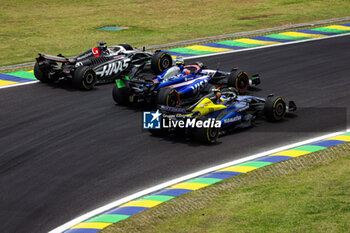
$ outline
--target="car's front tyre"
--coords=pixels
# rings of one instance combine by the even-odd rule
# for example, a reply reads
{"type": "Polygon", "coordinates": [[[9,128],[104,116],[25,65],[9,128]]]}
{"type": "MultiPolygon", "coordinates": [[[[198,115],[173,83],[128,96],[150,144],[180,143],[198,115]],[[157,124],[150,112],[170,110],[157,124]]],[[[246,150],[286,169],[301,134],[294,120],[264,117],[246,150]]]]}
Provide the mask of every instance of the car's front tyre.
{"type": "Polygon", "coordinates": [[[249,77],[247,73],[239,70],[234,70],[229,74],[227,82],[228,86],[229,87],[233,87],[241,93],[243,93],[248,89],[249,85],[249,77]]]}
{"type": "Polygon", "coordinates": [[[264,114],[267,120],[272,121],[279,121],[283,119],[286,113],[286,102],[281,97],[277,96],[269,96],[271,97],[267,97],[264,107],[264,114]]]}
{"type": "Polygon", "coordinates": [[[152,56],[151,63],[151,67],[152,71],[156,74],[160,74],[164,72],[167,69],[173,66],[173,61],[171,56],[169,53],[161,51],[162,52],[157,52],[152,56]]]}

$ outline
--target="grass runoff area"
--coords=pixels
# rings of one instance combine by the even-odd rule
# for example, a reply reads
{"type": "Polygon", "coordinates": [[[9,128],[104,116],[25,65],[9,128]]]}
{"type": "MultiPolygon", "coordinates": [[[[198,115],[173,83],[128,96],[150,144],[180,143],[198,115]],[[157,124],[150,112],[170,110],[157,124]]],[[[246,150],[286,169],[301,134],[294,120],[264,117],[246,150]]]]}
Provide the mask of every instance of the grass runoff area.
{"type": "Polygon", "coordinates": [[[210,36],[239,32],[318,20],[349,16],[349,0],[252,0],[248,1],[240,0],[146,0],[102,0],[98,1],[86,0],[69,0],[55,1],[39,0],[33,1],[13,0],[0,2],[0,55],[0,66],[15,64],[34,61],[38,52],[42,52],[55,55],[61,53],[66,56],[76,55],[96,45],[98,41],[104,41],[111,45],[122,43],[128,43],[134,46],[145,46],[161,44],[210,36]],[[116,32],[97,30],[97,28],[108,25],[115,25],[129,27],[130,29],[116,32]]]}
{"type": "Polygon", "coordinates": [[[173,199],[108,227],[101,231],[104,233],[124,232],[243,232],[349,232],[350,226],[350,143],[348,143],[278,163],[230,178],[226,180],[173,199]]]}

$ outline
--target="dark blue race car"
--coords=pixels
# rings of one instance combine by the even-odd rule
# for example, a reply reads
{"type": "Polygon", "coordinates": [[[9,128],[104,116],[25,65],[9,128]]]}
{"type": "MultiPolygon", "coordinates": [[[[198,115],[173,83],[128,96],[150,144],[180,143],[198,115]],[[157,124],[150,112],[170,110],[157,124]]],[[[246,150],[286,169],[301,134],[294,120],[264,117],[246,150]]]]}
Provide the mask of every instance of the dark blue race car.
{"type": "Polygon", "coordinates": [[[213,70],[207,69],[202,63],[198,62],[194,65],[187,65],[179,64],[168,69],[160,75],[157,76],[150,79],[137,75],[131,78],[127,76],[116,80],[116,85],[113,90],[113,97],[116,103],[123,105],[129,105],[133,103],[144,102],[175,107],[179,105],[184,105],[193,103],[208,93],[214,88],[234,87],[241,93],[245,92],[250,86],[254,86],[260,84],[260,79],[257,74],[249,77],[247,73],[234,68],[231,72],[226,72],[218,70],[213,70]]]}
{"type": "Polygon", "coordinates": [[[282,98],[278,96],[270,95],[266,98],[250,96],[238,95],[238,92],[232,88],[221,90],[217,89],[200,99],[198,102],[186,109],[161,105],[158,107],[163,116],[163,124],[161,129],[150,129],[150,133],[157,135],[167,134],[171,131],[177,131],[182,130],[193,134],[195,138],[202,142],[209,143],[215,143],[219,135],[220,131],[225,131],[229,129],[243,128],[250,127],[257,116],[261,116],[270,121],[279,121],[283,119],[286,113],[291,112],[296,110],[296,106],[293,100],[288,103],[282,98]]]}

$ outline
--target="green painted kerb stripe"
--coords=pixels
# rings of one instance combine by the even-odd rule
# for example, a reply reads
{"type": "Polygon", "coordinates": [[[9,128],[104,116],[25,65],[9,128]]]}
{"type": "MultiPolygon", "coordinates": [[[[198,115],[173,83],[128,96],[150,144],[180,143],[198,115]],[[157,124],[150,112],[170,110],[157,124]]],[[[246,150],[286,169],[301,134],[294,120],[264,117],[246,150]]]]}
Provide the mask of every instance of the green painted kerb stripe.
{"type": "Polygon", "coordinates": [[[251,44],[235,41],[227,40],[229,41],[225,41],[217,42],[218,44],[222,44],[230,46],[245,47],[254,47],[263,46],[259,44],[251,44]]]}
{"type": "Polygon", "coordinates": [[[342,30],[338,29],[326,28],[314,28],[316,29],[312,29],[310,30],[317,31],[325,32],[334,33],[346,33],[350,32],[350,30],[342,30]]]}
{"type": "Polygon", "coordinates": [[[178,53],[189,54],[201,55],[213,53],[215,52],[205,51],[200,51],[191,49],[183,48],[177,48],[173,49],[167,50],[170,51],[178,53]]]}
{"type": "Polygon", "coordinates": [[[146,200],[159,201],[164,202],[169,200],[173,198],[174,198],[174,196],[162,195],[152,195],[148,196],[142,197],[136,200],[146,200]]]}
{"type": "Polygon", "coordinates": [[[100,215],[87,220],[84,222],[100,222],[111,223],[115,223],[125,219],[131,216],[127,215],[115,214],[107,214],[105,215],[100,215]]]}
{"type": "Polygon", "coordinates": [[[350,133],[347,133],[342,136],[350,136],[350,133]]]}
{"type": "Polygon", "coordinates": [[[247,162],[240,164],[236,165],[239,166],[245,166],[256,167],[258,168],[266,166],[272,164],[272,162],[255,161],[254,161],[249,161],[251,162],[247,162]]]}
{"type": "Polygon", "coordinates": [[[305,145],[298,147],[297,147],[289,150],[297,150],[304,151],[313,152],[325,149],[327,148],[325,147],[313,145],[305,145]]]}
{"type": "Polygon", "coordinates": [[[186,183],[194,183],[209,184],[213,184],[222,180],[223,179],[209,178],[197,178],[183,182],[186,183]]]}
{"type": "Polygon", "coordinates": [[[268,37],[278,39],[293,40],[302,40],[311,39],[308,37],[295,37],[286,35],[276,34],[271,34],[273,35],[269,35],[265,36],[268,37]]]}
{"type": "Polygon", "coordinates": [[[5,73],[5,74],[14,76],[22,78],[33,79],[35,80],[36,79],[34,75],[35,74],[31,72],[21,71],[17,71],[15,72],[5,73]]]}

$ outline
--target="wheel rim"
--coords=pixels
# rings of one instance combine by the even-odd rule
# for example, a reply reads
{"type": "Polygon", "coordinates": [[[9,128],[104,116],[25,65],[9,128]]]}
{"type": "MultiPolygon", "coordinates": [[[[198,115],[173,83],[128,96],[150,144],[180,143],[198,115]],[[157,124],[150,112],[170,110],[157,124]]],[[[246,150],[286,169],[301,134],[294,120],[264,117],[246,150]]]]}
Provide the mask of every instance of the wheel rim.
{"type": "Polygon", "coordinates": [[[209,135],[211,139],[212,139],[216,138],[218,131],[218,129],[214,127],[213,128],[209,128],[209,135]]]}
{"type": "Polygon", "coordinates": [[[283,103],[279,102],[278,102],[275,108],[276,115],[278,116],[282,116],[284,112],[284,107],[283,103]]]}
{"type": "Polygon", "coordinates": [[[87,74],[85,79],[87,84],[92,84],[94,81],[94,75],[91,73],[89,73],[87,74]]]}
{"type": "Polygon", "coordinates": [[[169,67],[170,62],[168,58],[165,58],[163,59],[161,65],[162,63],[162,68],[166,69],[167,68],[169,67]]]}
{"type": "Polygon", "coordinates": [[[238,82],[237,89],[241,91],[245,91],[248,87],[249,83],[249,78],[247,76],[243,75],[239,77],[238,82]]]}

